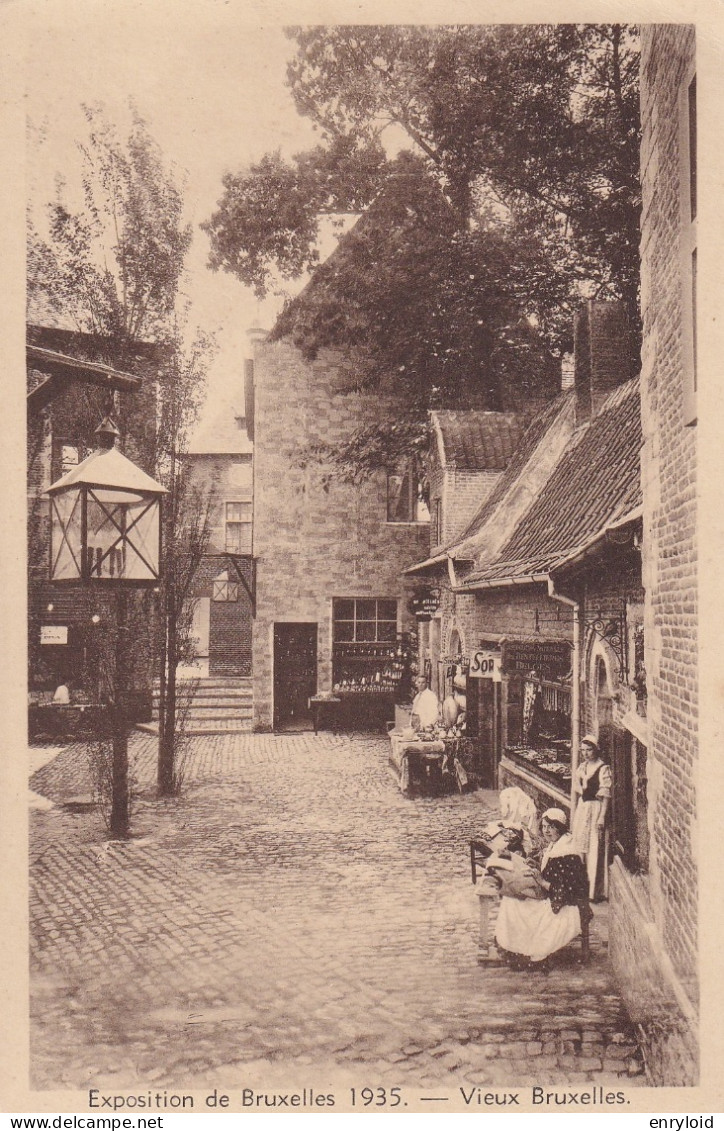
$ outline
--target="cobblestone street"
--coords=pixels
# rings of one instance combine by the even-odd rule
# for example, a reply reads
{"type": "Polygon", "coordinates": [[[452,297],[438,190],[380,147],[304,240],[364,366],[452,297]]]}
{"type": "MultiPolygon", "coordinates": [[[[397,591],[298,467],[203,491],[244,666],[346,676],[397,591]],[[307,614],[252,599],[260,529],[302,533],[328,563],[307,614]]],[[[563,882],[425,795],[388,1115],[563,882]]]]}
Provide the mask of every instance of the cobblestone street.
{"type": "Polygon", "coordinates": [[[56,806],[31,810],[31,1052],[33,1088],[225,1087],[307,1085],[323,1091],[330,1083],[422,1087],[593,1082],[629,1086],[645,1082],[631,1029],[611,980],[605,949],[602,908],[595,909],[590,967],[578,966],[578,944],[549,976],[482,967],[476,961],[478,908],[469,874],[467,842],[495,812],[496,795],[486,792],[407,800],[388,771],[386,737],[304,735],[225,735],[192,739],[181,798],[162,802],[153,797],[157,739],[135,733],[130,747],[138,790],[130,842],[109,841],[99,813],[77,802],[89,793],[86,752],[70,746],[32,775],[30,788],[56,806]]]}

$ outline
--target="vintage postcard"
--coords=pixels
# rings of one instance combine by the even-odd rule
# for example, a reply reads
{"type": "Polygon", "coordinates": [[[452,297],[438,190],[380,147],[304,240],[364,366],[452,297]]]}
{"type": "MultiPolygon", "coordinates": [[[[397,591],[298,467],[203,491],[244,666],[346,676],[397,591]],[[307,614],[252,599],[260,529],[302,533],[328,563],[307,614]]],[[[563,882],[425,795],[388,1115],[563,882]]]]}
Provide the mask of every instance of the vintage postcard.
{"type": "Polygon", "coordinates": [[[7,2],[3,7],[7,413],[3,434],[6,666],[3,784],[6,931],[3,1111],[128,1118],[127,1127],[163,1127],[158,1117],[211,1113],[671,1113],[700,1128],[721,1109],[718,959],[720,740],[718,553],[721,532],[718,360],[721,14],[710,7],[523,5],[509,24],[489,5],[362,7],[262,4],[7,2]]]}

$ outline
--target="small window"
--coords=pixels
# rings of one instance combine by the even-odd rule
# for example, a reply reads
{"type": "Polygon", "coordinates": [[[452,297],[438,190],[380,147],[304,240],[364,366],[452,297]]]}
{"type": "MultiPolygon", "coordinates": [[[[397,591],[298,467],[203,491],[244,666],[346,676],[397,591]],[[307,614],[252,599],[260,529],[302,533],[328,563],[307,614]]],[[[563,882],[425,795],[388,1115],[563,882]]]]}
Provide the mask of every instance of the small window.
{"type": "Polygon", "coordinates": [[[387,522],[394,523],[429,522],[431,516],[422,496],[420,481],[411,466],[407,469],[387,473],[387,522]]]}
{"type": "Polygon", "coordinates": [[[227,552],[240,554],[251,552],[251,547],[252,502],[226,502],[225,521],[225,548],[227,552]]]}
{"type": "Polygon", "coordinates": [[[218,602],[234,602],[238,601],[238,582],[230,581],[225,571],[213,580],[212,597],[213,601],[218,602]]]}

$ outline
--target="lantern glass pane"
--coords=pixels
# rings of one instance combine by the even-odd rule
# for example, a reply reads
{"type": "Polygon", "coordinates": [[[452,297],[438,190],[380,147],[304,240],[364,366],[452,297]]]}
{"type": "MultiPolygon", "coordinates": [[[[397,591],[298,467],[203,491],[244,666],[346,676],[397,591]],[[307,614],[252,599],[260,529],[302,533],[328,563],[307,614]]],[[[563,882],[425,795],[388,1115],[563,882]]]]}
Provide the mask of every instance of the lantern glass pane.
{"type": "Polygon", "coordinates": [[[81,576],[82,546],[82,517],[81,494],[80,490],[70,490],[51,498],[51,579],[56,580],[78,580],[81,576]]]}
{"type": "Polygon", "coordinates": [[[134,493],[90,490],[88,494],[87,517],[88,574],[91,579],[138,581],[156,580],[159,573],[159,500],[153,497],[145,498],[134,493]]]}

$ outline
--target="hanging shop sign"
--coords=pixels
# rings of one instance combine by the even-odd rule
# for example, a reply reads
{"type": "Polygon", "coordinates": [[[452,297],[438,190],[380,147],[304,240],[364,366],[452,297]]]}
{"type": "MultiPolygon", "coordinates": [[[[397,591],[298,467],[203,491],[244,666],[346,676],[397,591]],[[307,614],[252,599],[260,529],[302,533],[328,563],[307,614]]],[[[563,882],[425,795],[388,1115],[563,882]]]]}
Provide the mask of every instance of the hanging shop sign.
{"type": "Polygon", "coordinates": [[[505,642],[505,671],[511,672],[527,673],[535,670],[539,676],[549,679],[563,678],[569,672],[571,661],[571,643],[564,641],[549,641],[531,642],[505,642]]]}
{"type": "Polygon", "coordinates": [[[439,589],[431,589],[420,592],[409,601],[409,611],[420,620],[429,620],[438,610],[440,606],[440,593],[439,589]]]}
{"type": "Polygon", "coordinates": [[[501,657],[500,653],[482,650],[474,653],[471,659],[469,673],[470,677],[491,679],[496,682],[501,682],[501,657]]]}
{"type": "Polygon", "coordinates": [[[67,645],[68,641],[68,626],[44,625],[40,629],[40,643],[52,645],[67,645]]]}

